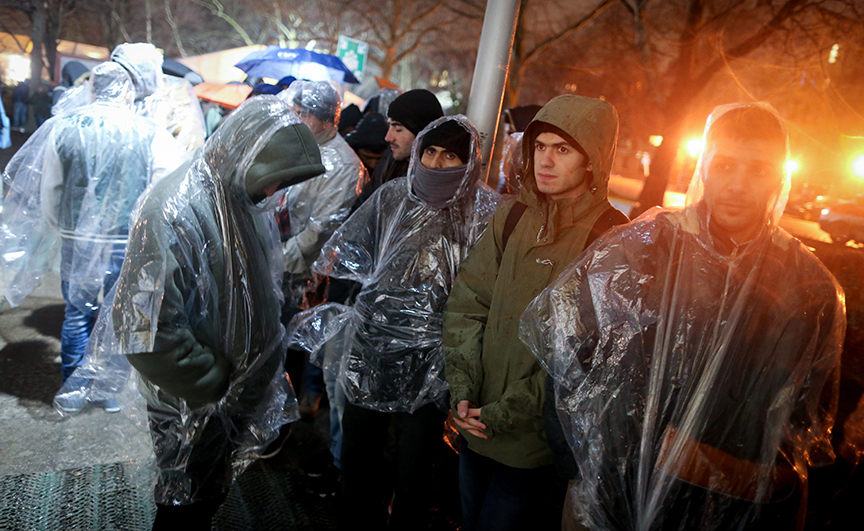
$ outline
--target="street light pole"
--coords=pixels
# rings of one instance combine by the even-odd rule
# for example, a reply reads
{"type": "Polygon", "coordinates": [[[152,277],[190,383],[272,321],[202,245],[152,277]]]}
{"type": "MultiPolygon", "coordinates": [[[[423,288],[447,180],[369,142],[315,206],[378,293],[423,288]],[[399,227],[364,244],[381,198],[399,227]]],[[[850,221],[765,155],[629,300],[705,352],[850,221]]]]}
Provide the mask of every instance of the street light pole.
{"type": "Polygon", "coordinates": [[[483,170],[481,177],[484,181],[489,182],[489,164],[496,137],[504,94],[505,83],[509,72],[509,63],[519,11],[520,0],[489,0],[487,4],[466,114],[475,125],[480,133],[483,170]]]}

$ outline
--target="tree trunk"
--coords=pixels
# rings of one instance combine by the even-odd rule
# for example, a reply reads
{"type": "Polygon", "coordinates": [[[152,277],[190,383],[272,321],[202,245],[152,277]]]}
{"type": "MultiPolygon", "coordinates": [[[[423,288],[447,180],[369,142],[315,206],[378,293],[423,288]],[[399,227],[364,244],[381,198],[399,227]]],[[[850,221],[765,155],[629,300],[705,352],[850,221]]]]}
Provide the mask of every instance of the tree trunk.
{"type": "Polygon", "coordinates": [[[46,18],[46,26],[43,46],[48,66],[49,76],[55,83],[59,81],[57,74],[57,46],[62,18],[62,8],[59,1],[53,7],[53,12],[47,13],[46,18]]]}
{"type": "Polygon", "coordinates": [[[46,30],[46,15],[45,4],[42,2],[34,2],[34,9],[31,20],[31,38],[32,48],[30,54],[30,91],[31,97],[41,83],[41,77],[43,66],[43,43],[46,30]]]}

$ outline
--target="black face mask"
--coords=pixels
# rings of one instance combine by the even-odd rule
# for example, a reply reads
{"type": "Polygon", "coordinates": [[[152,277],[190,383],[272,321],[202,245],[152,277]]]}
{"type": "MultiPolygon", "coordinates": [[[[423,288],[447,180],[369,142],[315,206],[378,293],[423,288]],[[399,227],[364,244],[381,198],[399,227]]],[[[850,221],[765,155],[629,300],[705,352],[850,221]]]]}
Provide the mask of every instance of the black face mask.
{"type": "Polygon", "coordinates": [[[430,208],[437,209],[443,208],[452,199],[459,189],[465,176],[467,165],[463,164],[455,167],[436,169],[427,168],[420,163],[415,166],[412,192],[430,208]]]}

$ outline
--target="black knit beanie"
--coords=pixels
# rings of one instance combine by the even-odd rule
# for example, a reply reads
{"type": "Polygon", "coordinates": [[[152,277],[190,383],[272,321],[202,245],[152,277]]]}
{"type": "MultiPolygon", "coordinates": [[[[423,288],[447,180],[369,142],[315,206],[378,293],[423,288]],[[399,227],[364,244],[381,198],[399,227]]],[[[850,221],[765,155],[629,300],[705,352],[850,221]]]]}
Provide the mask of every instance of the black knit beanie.
{"type": "Polygon", "coordinates": [[[455,120],[448,120],[424,134],[422,138],[421,149],[421,153],[430,146],[437,146],[454,153],[459,157],[463,164],[467,164],[469,160],[471,137],[467,130],[455,120]]]}
{"type": "Polygon", "coordinates": [[[430,91],[423,89],[414,89],[399,95],[390,105],[388,111],[388,117],[404,126],[415,135],[421,131],[434,120],[443,116],[443,111],[437,98],[430,91]]]}

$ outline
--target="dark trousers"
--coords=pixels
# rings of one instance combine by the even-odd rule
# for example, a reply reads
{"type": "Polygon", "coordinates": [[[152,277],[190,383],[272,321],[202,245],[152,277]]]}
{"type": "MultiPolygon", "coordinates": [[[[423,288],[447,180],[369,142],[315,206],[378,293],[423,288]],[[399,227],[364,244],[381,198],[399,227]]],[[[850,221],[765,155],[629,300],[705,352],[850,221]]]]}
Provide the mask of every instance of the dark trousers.
{"type": "Polygon", "coordinates": [[[346,403],[342,423],[342,437],[341,458],[343,485],[340,529],[422,529],[428,526],[430,507],[430,486],[434,460],[438,455],[446,415],[431,403],[412,413],[382,413],[346,403]],[[395,437],[395,475],[385,465],[384,454],[392,421],[395,437]],[[387,507],[392,496],[393,500],[392,512],[388,521],[387,507]]]}
{"type": "Polygon", "coordinates": [[[567,487],[567,480],[557,477],[553,465],[532,469],[523,469],[510,467],[492,459],[480,455],[470,450],[466,440],[462,437],[460,448],[459,473],[459,484],[462,502],[463,520],[462,531],[473,531],[542,530],[557,531],[561,529],[561,518],[567,487]]]}

